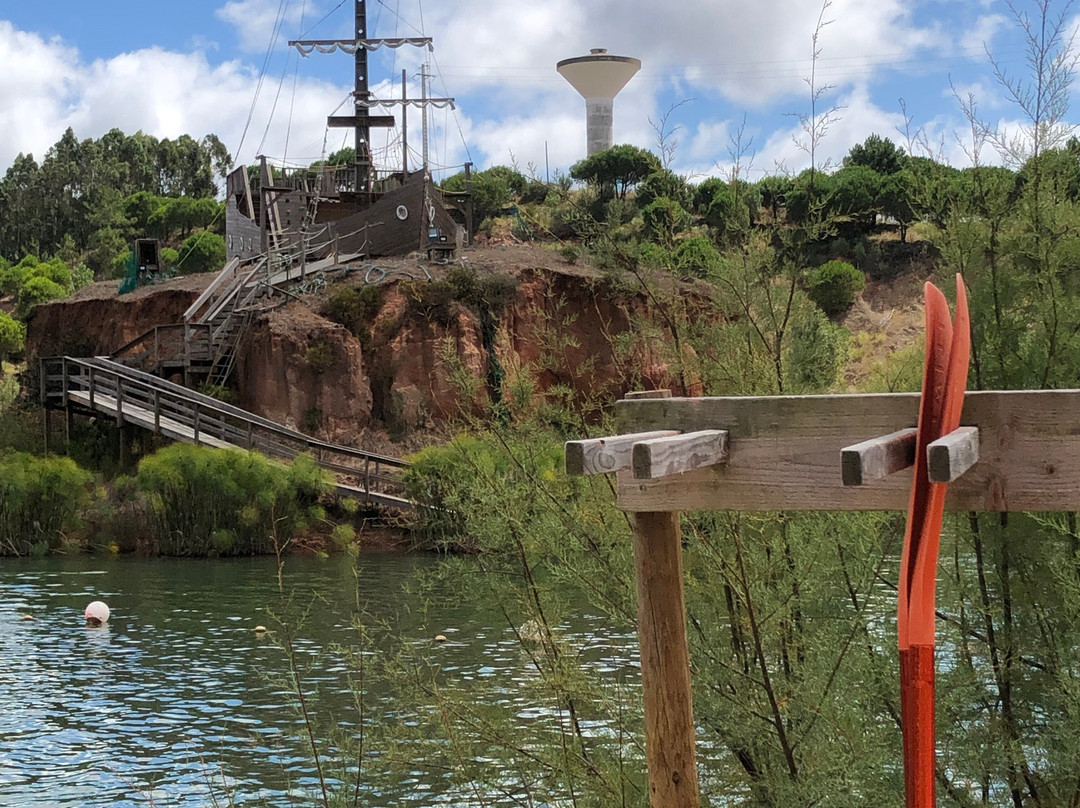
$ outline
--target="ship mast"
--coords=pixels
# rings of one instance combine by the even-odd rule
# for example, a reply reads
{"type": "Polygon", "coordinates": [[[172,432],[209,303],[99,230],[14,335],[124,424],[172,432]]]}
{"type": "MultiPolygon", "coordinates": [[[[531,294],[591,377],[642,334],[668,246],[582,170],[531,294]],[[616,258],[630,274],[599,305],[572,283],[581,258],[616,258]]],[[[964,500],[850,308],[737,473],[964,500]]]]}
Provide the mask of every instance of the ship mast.
{"type": "Polygon", "coordinates": [[[432,39],[427,37],[371,38],[367,37],[367,0],[355,0],[354,38],[349,40],[293,40],[288,43],[306,57],[316,49],[321,53],[331,53],[340,50],[354,55],[354,114],[349,116],[329,116],[327,126],[334,128],[353,128],[356,155],[355,170],[355,187],[358,207],[365,207],[372,202],[373,163],[370,145],[370,132],[373,127],[394,127],[395,120],[393,115],[371,115],[370,108],[377,106],[401,106],[403,111],[411,104],[424,110],[425,121],[428,107],[454,107],[454,98],[427,98],[425,93],[421,99],[400,98],[380,100],[372,98],[369,87],[368,66],[368,52],[383,47],[397,48],[407,45],[432,49],[432,39]]]}

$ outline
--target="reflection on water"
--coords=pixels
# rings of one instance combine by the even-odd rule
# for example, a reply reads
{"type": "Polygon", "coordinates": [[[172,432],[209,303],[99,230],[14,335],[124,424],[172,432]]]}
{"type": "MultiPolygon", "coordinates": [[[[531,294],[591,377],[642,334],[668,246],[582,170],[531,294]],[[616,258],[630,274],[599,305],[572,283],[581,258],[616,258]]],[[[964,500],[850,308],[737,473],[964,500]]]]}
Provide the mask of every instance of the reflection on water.
{"type": "MultiPolygon", "coordinates": [[[[283,654],[271,639],[254,633],[256,624],[273,625],[265,609],[278,601],[273,559],[222,561],[48,559],[6,560],[0,570],[0,806],[203,806],[227,792],[234,804],[283,806],[315,784],[313,767],[296,740],[299,722],[288,696],[271,679],[286,672],[283,654]],[[104,628],[88,628],[81,617],[86,604],[98,598],[109,604],[113,616],[104,628]]],[[[429,639],[401,607],[400,584],[419,567],[441,563],[435,558],[363,557],[357,581],[348,559],[292,559],[286,567],[286,587],[303,595],[297,602],[315,604],[296,644],[302,663],[319,654],[329,642],[349,642],[356,634],[350,624],[358,584],[367,611],[394,622],[421,642],[429,639]]],[[[463,679],[502,676],[512,683],[532,674],[509,628],[484,604],[455,602],[441,615],[449,641],[438,648],[443,668],[463,679]]],[[[632,671],[633,638],[608,632],[601,618],[582,615],[565,631],[589,640],[593,665],[623,674],[632,671]]],[[[352,702],[344,665],[325,657],[307,681],[344,714],[352,702]]],[[[443,778],[418,772],[409,804],[420,807],[445,803],[443,778]]],[[[525,720],[538,709],[507,694],[525,720]]]]}

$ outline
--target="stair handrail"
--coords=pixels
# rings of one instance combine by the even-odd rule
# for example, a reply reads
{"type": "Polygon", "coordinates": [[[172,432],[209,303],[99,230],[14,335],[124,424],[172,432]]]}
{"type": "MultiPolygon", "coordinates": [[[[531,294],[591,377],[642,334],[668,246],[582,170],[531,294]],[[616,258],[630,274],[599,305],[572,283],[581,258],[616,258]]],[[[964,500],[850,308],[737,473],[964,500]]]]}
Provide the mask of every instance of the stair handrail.
{"type": "Polygon", "coordinates": [[[233,275],[239,267],[240,261],[239,257],[234,257],[229,261],[214,280],[200,295],[196,300],[183,314],[183,320],[186,322],[193,318],[198,311],[224,283],[230,275],[233,275]]]}
{"type": "Polygon", "coordinates": [[[72,364],[78,367],[93,368],[97,371],[123,378],[142,384],[148,388],[170,393],[209,410],[214,410],[299,443],[312,450],[319,450],[370,461],[393,468],[408,468],[411,464],[404,460],[314,438],[238,407],[145,372],[119,364],[106,357],[78,358],[65,356],[42,359],[43,373],[47,373],[45,363],[64,362],[64,375],[67,376],[66,365],[72,364]]]}

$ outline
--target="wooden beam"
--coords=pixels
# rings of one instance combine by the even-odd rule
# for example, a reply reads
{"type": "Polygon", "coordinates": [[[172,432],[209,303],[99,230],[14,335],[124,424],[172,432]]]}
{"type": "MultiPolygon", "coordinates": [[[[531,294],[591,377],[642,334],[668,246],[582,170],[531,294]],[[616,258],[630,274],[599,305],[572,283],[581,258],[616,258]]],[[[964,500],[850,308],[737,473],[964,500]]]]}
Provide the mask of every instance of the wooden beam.
{"type": "Polygon", "coordinates": [[[684,599],[680,525],[678,512],[636,513],[634,544],[637,596],[637,623],[640,651],[650,808],[698,808],[700,802],[684,599]]]}
{"type": "Polygon", "coordinates": [[[357,116],[328,116],[327,125],[330,128],[355,128],[360,125],[365,125],[369,127],[375,127],[392,128],[395,124],[395,118],[391,115],[374,115],[364,118],[357,116]]]}
{"type": "Polygon", "coordinates": [[[576,441],[567,441],[564,448],[566,468],[568,476],[580,476],[614,472],[631,467],[632,448],[635,443],[655,438],[673,436],[680,433],[672,430],[658,430],[648,432],[576,441]]]}
{"type": "Polygon", "coordinates": [[[908,428],[852,445],[841,450],[841,464],[842,482],[844,486],[860,485],[868,481],[881,479],[913,465],[915,459],[917,428],[908,428]]]}
{"type": "MultiPolygon", "coordinates": [[[[741,509],[750,511],[801,510],[905,510],[910,496],[911,472],[899,472],[868,486],[844,486],[836,454],[870,435],[886,435],[918,422],[919,393],[861,395],[723,398],[680,398],[618,402],[615,410],[620,433],[667,429],[691,432],[709,429],[728,429],[733,453],[724,467],[691,471],[679,476],[644,480],[623,472],[619,473],[618,505],[628,511],[741,509]]],[[[964,511],[1080,511],[1080,390],[1044,391],[980,391],[966,393],[961,423],[978,427],[981,450],[979,462],[949,487],[946,508],[964,511]]]]}
{"type": "Polygon", "coordinates": [[[658,437],[634,443],[632,449],[632,467],[635,479],[656,479],[727,462],[729,456],[728,443],[728,432],[724,430],[705,430],[686,434],[679,434],[669,437],[658,437]]]}
{"type": "Polygon", "coordinates": [[[979,430],[974,427],[961,427],[956,430],[932,442],[927,446],[928,466],[928,475],[931,483],[952,483],[978,462],[980,454],[979,430]]]}

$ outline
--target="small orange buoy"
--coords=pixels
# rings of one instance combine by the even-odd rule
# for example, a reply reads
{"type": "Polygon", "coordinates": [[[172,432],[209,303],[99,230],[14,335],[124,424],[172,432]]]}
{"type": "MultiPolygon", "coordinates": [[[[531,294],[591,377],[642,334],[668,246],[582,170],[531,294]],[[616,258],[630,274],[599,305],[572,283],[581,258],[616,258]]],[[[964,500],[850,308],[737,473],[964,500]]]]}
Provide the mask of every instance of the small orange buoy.
{"type": "Polygon", "coordinates": [[[257,634],[262,634],[267,632],[267,627],[260,625],[256,625],[253,631],[257,634]]]}
{"type": "Polygon", "coordinates": [[[437,642],[445,642],[447,641],[447,637],[441,634],[434,636],[434,641],[437,642]]]}

